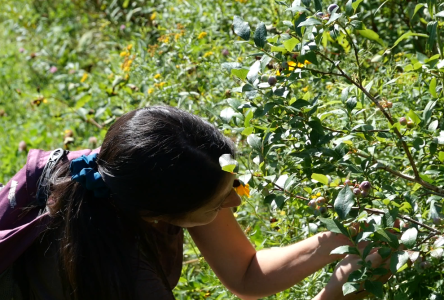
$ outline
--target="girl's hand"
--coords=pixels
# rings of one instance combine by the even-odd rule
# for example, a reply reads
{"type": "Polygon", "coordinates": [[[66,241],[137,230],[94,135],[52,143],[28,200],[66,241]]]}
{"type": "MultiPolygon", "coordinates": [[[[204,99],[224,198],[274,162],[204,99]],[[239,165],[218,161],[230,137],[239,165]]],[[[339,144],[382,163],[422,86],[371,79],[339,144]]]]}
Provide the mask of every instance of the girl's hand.
{"type": "MultiPolygon", "coordinates": [[[[349,276],[352,272],[360,268],[359,262],[362,260],[358,255],[347,255],[336,267],[329,281],[326,286],[313,300],[353,300],[361,299],[370,294],[362,288],[357,292],[352,293],[345,296],[343,295],[342,288],[343,284],[346,283],[349,276]]],[[[384,267],[388,270],[388,274],[373,279],[385,283],[392,275],[389,269],[388,261],[389,257],[383,260],[379,254],[376,251],[367,256],[366,261],[371,261],[373,268],[380,266],[384,267]]]]}

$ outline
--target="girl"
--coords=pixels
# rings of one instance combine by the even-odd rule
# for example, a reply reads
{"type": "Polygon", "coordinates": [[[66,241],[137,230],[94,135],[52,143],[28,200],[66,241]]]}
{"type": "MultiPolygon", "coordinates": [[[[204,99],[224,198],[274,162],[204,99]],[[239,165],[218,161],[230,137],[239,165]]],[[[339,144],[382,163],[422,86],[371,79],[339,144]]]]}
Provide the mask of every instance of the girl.
{"type": "MultiPolygon", "coordinates": [[[[223,171],[219,164],[219,157],[224,154],[236,155],[233,143],[210,124],[193,115],[171,107],[147,107],[130,112],[118,119],[109,129],[100,150],[71,152],[58,163],[51,175],[49,195],[44,212],[38,216],[36,203],[27,206],[24,225],[16,229],[6,228],[1,221],[17,214],[17,206],[0,209],[0,253],[7,253],[5,245],[21,233],[21,247],[27,248],[14,265],[16,280],[25,299],[174,299],[172,291],[180,276],[182,261],[183,227],[187,229],[206,260],[224,285],[242,299],[255,299],[276,293],[290,287],[317,270],[342,257],[329,254],[336,247],[348,244],[346,236],[324,232],[293,245],[281,248],[256,251],[246,237],[236,221],[230,208],[237,206],[242,202],[232,187],[239,184],[234,175],[223,171]]],[[[343,297],[341,288],[351,271],[357,267],[357,259],[349,257],[338,266],[329,283],[316,299],[361,299],[364,293],[343,297]]],[[[13,182],[10,182],[0,196],[10,198],[13,182]]],[[[377,264],[381,263],[376,254],[369,257],[377,264]]],[[[10,256],[4,266],[11,264],[16,257],[10,256]]],[[[27,189],[33,186],[27,182],[27,189]]]]}

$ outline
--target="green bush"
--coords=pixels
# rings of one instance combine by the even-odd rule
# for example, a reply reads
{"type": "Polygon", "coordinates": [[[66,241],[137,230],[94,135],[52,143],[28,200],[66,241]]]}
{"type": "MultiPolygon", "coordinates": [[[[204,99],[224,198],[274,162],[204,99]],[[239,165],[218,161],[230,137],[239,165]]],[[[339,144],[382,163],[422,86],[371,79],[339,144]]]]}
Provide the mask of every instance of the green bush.
{"type": "MultiPolygon", "coordinates": [[[[354,243],[364,239],[371,242],[364,255],[378,246],[382,255],[389,256],[394,275],[385,286],[371,282],[371,275],[382,271],[364,267],[353,275],[346,287],[351,292],[361,281],[374,294],[384,299],[440,299],[442,292],[442,229],[444,139],[443,106],[444,62],[441,32],[444,8],[441,1],[340,1],[338,10],[328,11],[331,2],[318,0],[274,1],[247,0],[227,1],[73,0],[6,0],[0,12],[0,119],[0,182],[5,182],[24,165],[29,148],[53,149],[61,146],[71,150],[99,146],[109,125],[125,112],[143,106],[162,103],[180,107],[204,117],[219,127],[239,145],[240,180],[250,185],[252,194],[234,214],[256,249],[292,244],[327,228],[348,235],[354,243]],[[351,224],[360,225],[361,232],[355,236],[351,224]],[[369,181],[372,188],[354,186],[369,181]]],[[[182,276],[175,292],[177,299],[235,299],[218,280],[187,235],[182,276]]],[[[334,264],[314,274],[299,284],[267,299],[310,299],[328,282],[334,264]]],[[[355,247],[336,250],[353,254],[355,247]]]]}

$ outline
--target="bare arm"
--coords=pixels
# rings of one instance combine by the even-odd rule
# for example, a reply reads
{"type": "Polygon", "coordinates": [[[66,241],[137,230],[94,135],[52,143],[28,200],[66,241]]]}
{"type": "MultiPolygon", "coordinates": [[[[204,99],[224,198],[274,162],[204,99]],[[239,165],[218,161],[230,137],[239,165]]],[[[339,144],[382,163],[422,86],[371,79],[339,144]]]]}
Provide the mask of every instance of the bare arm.
{"type": "Polygon", "coordinates": [[[189,232],[205,258],[224,285],[234,293],[246,299],[253,299],[270,295],[285,290],[321,268],[327,264],[343,257],[338,255],[330,255],[331,251],[339,246],[347,244],[348,239],[344,236],[328,232],[321,233],[290,246],[256,251],[239,226],[230,209],[222,209],[216,219],[208,225],[189,228],[189,232]]]}

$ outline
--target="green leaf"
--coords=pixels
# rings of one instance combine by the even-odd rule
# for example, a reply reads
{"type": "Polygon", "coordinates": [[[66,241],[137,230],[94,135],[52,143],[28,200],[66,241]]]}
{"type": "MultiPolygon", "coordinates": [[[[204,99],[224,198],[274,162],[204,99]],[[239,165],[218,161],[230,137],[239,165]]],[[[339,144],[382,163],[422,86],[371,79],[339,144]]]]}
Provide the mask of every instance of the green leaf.
{"type": "Polygon", "coordinates": [[[329,183],[327,176],[323,175],[324,174],[319,174],[313,173],[311,177],[313,179],[319,182],[325,184],[323,185],[328,185],[328,181],[329,183]]]}
{"type": "Polygon", "coordinates": [[[234,16],[233,21],[233,25],[234,33],[243,39],[248,41],[250,37],[250,28],[248,23],[244,21],[241,17],[237,16],[234,16]]]}
{"type": "Polygon", "coordinates": [[[247,137],[247,143],[254,149],[261,152],[262,146],[262,139],[256,135],[254,134],[252,134],[247,137]]]}
{"type": "Polygon", "coordinates": [[[341,17],[342,17],[342,13],[339,13],[339,14],[335,12],[333,12],[330,17],[328,22],[324,25],[329,25],[333,23],[335,21],[341,17]]]}
{"type": "Polygon", "coordinates": [[[393,274],[395,274],[400,268],[406,264],[409,258],[409,256],[407,252],[405,251],[398,251],[394,253],[393,253],[391,258],[390,261],[390,269],[393,274]]]}
{"type": "Polygon", "coordinates": [[[257,26],[255,31],[254,34],[254,42],[257,47],[262,48],[265,46],[267,39],[267,32],[265,24],[262,22],[260,22],[257,26]]]}
{"type": "Polygon", "coordinates": [[[344,296],[351,293],[358,291],[360,284],[359,283],[347,282],[342,286],[343,296],[344,294],[344,296]]]}
{"type": "Polygon", "coordinates": [[[437,98],[438,97],[436,91],[436,86],[437,80],[436,82],[436,77],[433,77],[430,83],[429,87],[429,91],[431,95],[435,98],[437,98]]]}
{"type": "Polygon", "coordinates": [[[417,114],[412,110],[410,110],[407,114],[408,118],[409,116],[410,118],[415,124],[419,124],[421,121],[421,120],[417,114]]]}
{"type": "Polygon", "coordinates": [[[352,0],[348,0],[348,2],[346,4],[346,11],[345,11],[347,16],[351,16],[354,15],[354,10],[352,6],[353,1],[352,0]]]}
{"type": "Polygon", "coordinates": [[[354,0],[352,4],[353,9],[356,11],[356,10],[360,4],[363,0],[354,0]]]}
{"type": "Polygon", "coordinates": [[[316,11],[322,11],[322,0],[314,0],[314,3],[316,11]]]}
{"type": "Polygon", "coordinates": [[[414,247],[415,246],[418,234],[418,232],[416,228],[412,227],[413,228],[410,228],[404,232],[401,238],[401,242],[408,248],[410,249],[414,247]]]}
{"type": "Polygon", "coordinates": [[[348,235],[348,231],[347,230],[339,221],[326,218],[319,218],[320,222],[324,223],[328,230],[334,233],[341,233],[347,236],[348,235]]]}
{"type": "Polygon", "coordinates": [[[433,110],[436,104],[436,101],[429,101],[424,110],[423,114],[424,126],[426,126],[429,122],[433,112],[433,110]]]}
{"type": "Polygon", "coordinates": [[[346,102],[346,106],[348,111],[352,111],[356,106],[357,105],[357,101],[356,97],[353,97],[349,98],[346,102]]]}
{"type": "Polygon", "coordinates": [[[294,48],[300,41],[293,37],[283,42],[283,44],[286,50],[290,52],[293,51],[294,48]]]}
{"type": "Polygon", "coordinates": [[[232,173],[238,164],[236,160],[232,158],[231,154],[224,154],[219,157],[219,163],[221,167],[224,171],[232,173]]]}
{"type": "Polygon", "coordinates": [[[391,253],[392,252],[391,248],[386,247],[382,247],[378,249],[378,253],[381,257],[383,259],[387,258],[391,253]]]}
{"type": "Polygon", "coordinates": [[[357,248],[356,247],[346,246],[339,246],[330,252],[331,256],[333,254],[354,254],[358,255],[360,254],[357,248]]]}
{"type": "Polygon", "coordinates": [[[384,242],[388,243],[390,247],[397,249],[399,246],[399,244],[397,236],[389,232],[382,229],[378,229],[374,234],[376,239],[384,242]]]}
{"type": "Polygon", "coordinates": [[[424,4],[417,4],[415,7],[414,11],[410,19],[412,20],[415,16],[418,11],[423,7],[424,7],[424,4]]]}
{"type": "Polygon", "coordinates": [[[384,296],[383,293],[383,283],[378,281],[374,281],[366,280],[364,283],[364,289],[378,297],[382,298],[384,296]]]}
{"type": "Polygon", "coordinates": [[[345,186],[338,194],[337,198],[335,200],[334,205],[334,209],[335,211],[341,219],[345,219],[349,213],[354,203],[354,197],[353,193],[349,187],[345,186]]]}
{"type": "Polygon", "coordinates": [[[303,12],[309,12],[309,10],[305,9],[307,8],[300,6],[296,5],[286,9],[286,11],[290,11],[294,13],[303,12]]]}
{"type": "Polygon", "coordinates": [[[366,29],[364,30],[357,30],[358,33],[365,38],[372,40],[377,42],[383,46],[384,46],[384,43],[377,33],[370,29],[366,29]]]}
{"type": "Polygon", "coordinates": [[[77,101],[74,108],[77,109],[82,107],[91,100],[92,96],[93,95],[87,94],[86,94],[77,101]]]}
{"type": "Polygon", "coordinates": [[[427,31],[429,34],[429,38],[426,44],[426,50],[428,51],[432,51],[434,47],[437,37],[437,30],[438,22],[436,21],[432,21],[427,24],[427,31]]]}
{"type": "Polygon", "coordinates": [[[310,26],[318,25],[322,25],[322,23],[316,18],[309,18],[299,24],[297,27],[310,26]]]}
{"type": "Polygon", "coordinates": [[[249,69],[245,69],[241,68],[243,69],[231,69],[231,74],[232,74],[241,79],[241,80],[245,80],[247,76],[248,72],[249,74],[249,69]]]}
{"type": "Polygon", "coordinates": [[[230,107],[223,109],[220,113],[220,117],[227,123],[229,123],[232,118],[236,113],[231,107],[230,107]]]}
{"type": "Polygon", "coordinates": [[[412,36],[429,37],[427,34],[415,33],[409,31],[405,33],[395,41],[394,45],[390,48],[392,49],[397,46],[400,42],[412,36]]]}

